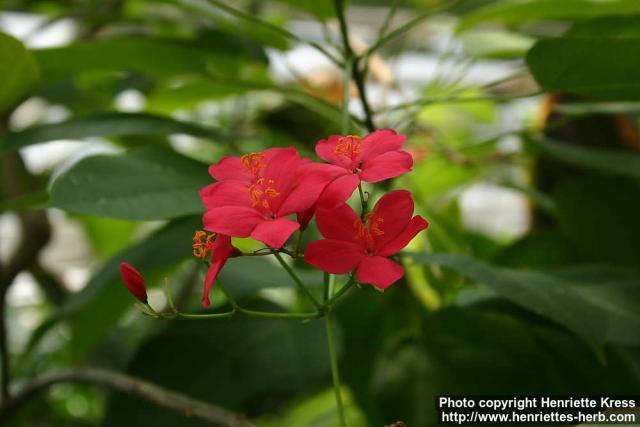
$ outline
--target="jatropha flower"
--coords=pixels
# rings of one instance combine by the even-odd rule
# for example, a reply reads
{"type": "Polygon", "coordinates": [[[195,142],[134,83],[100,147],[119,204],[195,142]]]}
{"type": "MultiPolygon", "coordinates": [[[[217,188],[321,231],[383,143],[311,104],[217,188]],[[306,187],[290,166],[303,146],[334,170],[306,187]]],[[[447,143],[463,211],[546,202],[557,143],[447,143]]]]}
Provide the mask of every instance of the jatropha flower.
{"type": "Polygon", "coordinates": [[[350,206],[343,204],[337,207],[319,206],[316,219],[318,227],[325,239],[311,242],[305,250],[305,260],[321,270],[334,274],[344,274],[355,270],[356,277],[360,282],[372,284],[379,289],[384,290],[404,275],[403,267],[388,258],[398,252],[408,244],[418,232],[428,227],[428,222],[419,215],[413,216],[414,204],[409,192],[405,190],[397,190],[388,193],[379,200],[372,212],[366,215],[364,223],[350,206]]]}
{"type": "Polygon", "coordinates": [[[336,175],[336,171],[327,165],[314,163],[301,159],[295,149],[291,148],[273,148],[260,153],[251,153],[238,158],[228,157],[210,167],[210,174],[220,181],[203,189],[199,194],[207,210],[203,220],[205,229],[214,232],[236,237],[251,237],[264,243],[273,248],[280,248],[300,225],[286,216],[305,211],[313,205],[324,188],[336,175]]]}
{"type": "Polygon", "coordinates": [[[122,281],[129,292],[142,303],[147,304],[148,301],[144,277],[132,266],[125,262],[120,263],[120,273],[122,281]]]}
{"type": "Polygon", "coordinates": [[[204,287],[202,303],[205,308],[210,305],[210,300],[209,296],[211,288],[215,281],[220,271],[230,257],[238,256],[241,252],[231,245],[231,237],[214,233],[209,234],[200,230],[195,233],[193,240],[193,255],[198,258],[204,260],[210,255],[209,267],[206,275],[204,287]]]}
{"type": "Polygon", "coordinates": [[[316,153],[319,157],[341,169],[339,175],[327,188],[325,192],[332,196],[335,202],[340,203],[346,201],[361,181],[375,183],[410,172],[413,164],[412,156],[407,152],[401,149],[407,137],[390,129],[376,130],[363,138],[352,135],[344,136],[334,135],[317,143],[315,149],[316,153]]]}

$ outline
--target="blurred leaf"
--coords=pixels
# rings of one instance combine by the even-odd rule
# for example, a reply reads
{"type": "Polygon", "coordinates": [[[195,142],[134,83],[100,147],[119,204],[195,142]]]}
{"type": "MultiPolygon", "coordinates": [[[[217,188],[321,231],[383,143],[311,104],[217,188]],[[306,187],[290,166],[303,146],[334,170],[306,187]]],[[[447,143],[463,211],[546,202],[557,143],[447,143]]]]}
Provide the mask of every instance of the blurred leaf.
{"type": "Polygon", "coordinates": [[[37,65],[33,58],[19,40],[0,32],[0,113],[11,107],[22,98],[37,80],[39,75],[37,65]]]}
{"type": "MultiPolygon", "coordinates": [[[[599,38],[561,38],[542,40],[536,43],[526,56],[527,63],[535,79],[545,90],[565,92],[609,100],[640,100],[640,84],[637,77],[640,72],[640,38],[599,38]]],[[[635,3],[640,9],[640,1],[635,3]]]]}
{"type": "Polygon", "coordinates": [[[60,139],[81,139],[91,137],[109,137],[143,135],[156,135],[185,134],[205,139],[219,141],[225,138],[219,132],[196,124],[180,121],[167,117],[143,113],[104,113],[85,117],[75,117],[62,122],[32,126],[23,130],[10,133],[3,141],[2,148],[6,151],[15,150],[30,145],[60,139]]]}
{"type": "Polygon", "coordinates": [[[78,219],[83,225],[95,253],[101,258],[110,257],[125,247],[131,241],[132,235],[138,225],[136,222],[103,217],[87,216],[80,216],[78,219]]]}
{"type": "Polygon", "coordinates": [[[53,181],[50,192],[52,206],[73,212],[118,218],[143,220],[164,219],[190,214],[202,213],[204,210],[198,195],[199,190],[213,181],[208,175],[206,165],[178,154],[170,150],[146,147],[132,150],[122,155],[98,155],[82,159],[53,181]]]}
{"type": "Polygon", "coordinates": [[[640,265],[640,195],[640,185],[637,181],[611,176],[590,175],[568,180],[561,184],[555,195],[557,202],[560,227],[563,233],[572,241],[575,248],[588,260],[606,262],[614,265],[633,266],[640,265]]]}
{"type": "Polygon", "coordinates": [[[505,58],[521,58],[533,44],[535,40],[520,34],[503,31],[487,30],[465,32],[461,37],[464,44],[464,49],[470,56],[482,58],[504,59],[505,58]]]}
{"type": "Polygon", "coordinates": [[[328,1],[304,0],[276,0],[282,3],[292,6],[305,11],[309,13],[322,20],[326,20],[335,16],[335,10],[332,2],[328,1]]]}
{"type": "Polygon", "coordinates": [[[640,15],[622,15],[618,16],[605,16],[579,22],[573,25],[564,35],[566,37],[603,37],[636,38],[640,37],[640,15]]]}
{"type": "MultiPolygon", "coordinates": [[[[304,323],[287,320],[272,320],[240,317],[208,322],[173,322],[166,331],[149,340],[139,351],[128,372],[158,384],[233,410],[246,412],[250,416],[266,412],[272,412],[284,403],[295,393],[314,389],[324,382],[328,382],[328,356],[325,346],[323,322],[319,321],[304,323]]],[[[164,411],[151,404],[117,393],[109,406],[103,426],[152,425],[159,427],[201,426],[202,424],[186,417],[164,411]]],[[[276,309],[268,304],[261,304],[260,309],[271,310],[276,309]]]]}
{"type": "Polygon", "coordinates": [[[553,272],[559,277],[574,284],[574,288],[595,306],[599,307],[603,313],[607,313],[608,323],[608,340],[625,345],[636,346],[640,345],[640,299],[640,271],[633,269],[625,269],[603,266],[583,266],[579,267],[569,268],[553,272]]]}
{"type": "Polygon", "coordinates": [[[122,315],[135,301],[122,284],[119,275],[119,264],[124,261],[133,265],[146,277],[148,287],[155,285],[150,279],[150,273],[155,270],[167,268],[191,255],[191,237],[194,231],[201,227],[200,216],[183,218],[170,223],[142,241],[119,253],[106,262],[92,277],[85,288],[78,293],[73,295],[61,311],[61,316],[70,318],[71,336],[70,347],[73,361],[82,361],[87,357],[112,329],[122,315]]]}
{"type": "Polygon", "coordinates": [[[564,143],[548,140],[532,144],[533,147],[539,147],[547,155],[568,164],[585,168],[594,171],[636,179],[640,179],[640,155],[628,150],[618,150],[577,146],[566,143],[564,143]]]}
{"type": "Polygon", "coordinates": [[[137,38],[124,38],[83,41],[62,47],[35,50],[34,55],[41,68],[43,77],[46,81],[65,79],[89,71],[136,72],[155,77],[165,77],[182,74],[206,73],[213,70],[228,72],[237,68],[237,60],[228,54],[180,41],[139,37],[137,38]]]}
{"type": "Polygon", "coordinates": [[[575,20],[586,19],[604,15],[625,15],[640,12],[640,3],[634,0],[612,0],[608,1],[590,0],[563,0],[559,2],[555,0],[526,0],[522,1],[499,1],[476,10],[466,16],[458,25],[459,32],[486,22],[498,22],[508,25],[516,25],[528,22],[551,20],[575,20]]]}
{"type": "Polygon", "coordinates": [[[561,324],[574,332],[590,343],[597,345],[603,344],[606,337],[606,316],[595,306],[572,288],[568,284],[553,276],[539,272],[514,270],[496,267],[467,256],[450,254],[425,254],[411,256],[418,262],[431,263],[450,268],[467,277],[490,288],[503,297],[542,316],[561,324]]]}

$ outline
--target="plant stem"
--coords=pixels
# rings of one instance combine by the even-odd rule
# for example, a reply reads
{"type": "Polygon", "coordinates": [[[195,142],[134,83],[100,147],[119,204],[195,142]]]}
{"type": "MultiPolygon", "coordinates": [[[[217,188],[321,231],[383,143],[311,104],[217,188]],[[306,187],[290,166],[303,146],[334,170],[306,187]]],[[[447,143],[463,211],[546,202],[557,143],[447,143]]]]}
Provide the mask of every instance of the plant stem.
{"type": "Polygon", "coordinates": [[[368,202],[365,198],[364,193],[362,187],[362,183],[358,184],[358,189],[361,202],[361,218],[363,221],[367,213],[368,207],[368,202]]]}
{"type": "Polygon", "coordinates": [[[337,408],[341,427],[347,427],[344,411],[344,407],[341,394],[341,389],[337,356],[334,331],[331,314],[327,313],[325,320],[328,348],[329,353],[333,384],[337,408]]]}
{"type": "Polygon", "coordinates": [[[321,306],[319,302],[315,298],[303,283],[297,275],[276,250],[272,250],[274,255],[280,264],[290,276],[294,281],[298,287],[308,298],[319,311],[321,310],[321,306]]]}
{"type": "Polygon", "coordinates": [[[323,307],[326,307],[331,308],[335,302],[350,289],[356,284],[355,276],[351,276],[348,282],[334,295],[326,301],[323,305],[323,307]]]}
{"type": "MultiPolygon", "coordinates": [[[[336,10],[336,14],[339,21],[341,34],[343,43],[343,52],[345,65],[352,62],[351,69],[352,73],[352,77],[357,86],[364,112],[365,112],[365,124],[369,132],[375,131],[372,111],[369,104],[365,88],[364,76],[359,65],[359,58],[354,54],[349,41],[349,35],[347,23],[344,13],[344,4],[343,0],[334,0],[334,5],[336,10]]],[[[343,83],[348,86],[348,81],[343,83]]]]}

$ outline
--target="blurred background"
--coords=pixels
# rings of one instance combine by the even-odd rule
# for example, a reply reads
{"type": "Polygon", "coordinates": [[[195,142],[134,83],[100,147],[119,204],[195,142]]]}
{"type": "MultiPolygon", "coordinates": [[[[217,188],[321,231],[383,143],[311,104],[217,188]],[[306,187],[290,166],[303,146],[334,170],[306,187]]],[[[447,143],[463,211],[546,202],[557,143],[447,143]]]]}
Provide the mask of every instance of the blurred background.
{"type": "MultiPolygon", "coordinates": [[[[205,268],[191,256],[191,236],[201,226],[198,190],[210,182],[206,167],[223,157],[278,146],[292,146],[311,157],[316,140],[341,132],[346,122],[352,134],[365,135],[374,128],[394,128],[408,136],[407,148],[415,159],[414,171],[389,185],[412,190],[418,212],[432,224],[401,256],[407,276],[382,295],[366,286],[348,295],[337,308],[341,370],[350,426],[381,427],[402,420],[410,427],[432,426],[437,420],[433,397],[440,394],[531,395],[639,394],[640,388],[640,138],[640,3],[636,0],[467,0],[327,1],[117,0],[3,0],[0,16],[0,141],[2,198],[0,202],[0,294],[3,299],[0,332],[10,397],[49,373],[86,367],[125,373],[248,416],[257,426],[338,427],[322,323],[240,318],[201,322],[162,321],[144,317],[119,281],[118,264],[126,259],[147,277],[151,305],[160,311],[168,305],[161,286],[166,277],[181,311],[198,312],[205,268]],[[338,19],[340,9],[344,12],[350,49],[338,19]]],[[[0,414],[1,426],[198,426],[204,423],[103,386],[61,382],[33,396],[17,410],[0,414]]],[[[306,309],[286,274],[268,257],[231,259],[221,276],[234,296],[249,305],[294,311],[306,309]]],[[[315,291],[321,293],[322,275],[300,262],[293,265],[315,291]]],[[[213,295],[214,309],[225,305],[224,295],[213,295]]],[[[237,245],[251,251],[256,243],[238,239],[237,245]]],[[[384,189],[368,187],[374,198],[384,189]]]]}

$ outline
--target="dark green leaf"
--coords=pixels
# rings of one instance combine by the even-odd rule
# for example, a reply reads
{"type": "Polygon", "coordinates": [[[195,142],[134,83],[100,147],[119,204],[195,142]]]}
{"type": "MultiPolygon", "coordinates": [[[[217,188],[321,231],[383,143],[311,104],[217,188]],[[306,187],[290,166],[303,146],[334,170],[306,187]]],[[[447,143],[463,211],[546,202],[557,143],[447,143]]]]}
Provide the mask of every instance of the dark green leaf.
{"type": "MultiPolygon", "coordinates": [[[[237,317],[206,322],[173,322],[166,332],[153,338],[142,347],[133,362],[129,371],[133,374],[167,387],[227,408],[251,414],[271,412],[297,392],[313,389],[324,382],[328,385],[328,355],[325,344],[323,323],[319,321],[304,323],[287,320],[272,320],[237,317]]],[[[110,404],[103,426],[152,425],[159,427],[198,426],[203,425],[186,417],[163,411],[151,404],[123,395],[117,395],[110,404]]],[[[260,309],[277,310],[273,305],[263,303],[260,309]]]]}
{"type": "Polygon", "coordinates": [[[560,38],[538,41],[527,55],[527,63],[533,75],[541,86],[547,91],[560,91],[608,100],[640,100],[640,83],[637,77],[640,73],[640,38],[560,38]]]}
{"type": "Polygon", "coordinates": [[[627,177],[640,180],[640,156],[632,151],[615,150],[603,148],[582,147],[548,140],[533,144],[534,147],[539,147],[547,155],[568,164],[599,172],[627,177]]]}
{"type": "Polygon", "coordinates": [[[10,36],[0,33],[0,113],[11,107],[25,95],[38,79],[38,68],[30,53],[25,48],[21,42],[10,36]]]}
{"type": "Polygon", "coordinates": [[[418,262],[435,264],[450,268],[467,277],[490,288],[506,299],[560,324],[571,330],[589,342],[598,345],[604,343],[607,333],[606,316],[581,294],[572,289],[569,284],[551,275],[533,271],[524,271],[495,267],[470,257],[451,254],[426,254],[411,256],[418,262]]]}
{"type": "Polygon", "coordinates": [[[326,20],[335,16],[335,9],[331,1],[303,0],[278,0],[278,1],[300,9],[305,11],[309,13],[322,20],[326,20]]]}
{"type": "Polygon", "coordinates": [[[89,157],[81,160],[57,178],[51,186],[51,205],[72,212],[127,219],[147,220],[172,218],[184,215],[200,213],[204,210],[198,195],[200,189],[213,181],[208,175],[206,165],[168,150],[155,148],[141,148],[119,155],[101,155],[89,157]]]}
{"type": "Polygon", "coordinates": [[[485,22],[498,22],[510,25],[516,25],[528,22],[560,20],[575,20],[586,19],[604,15],[625,15],[640,12],[640,4],[635,0],[613,0],[609,1],[587,0],[547,0],[527,0],[523,1],[506,1],[496,2],[472,12],[463,19],[457,29],[461,31],[485,22]]]}
{"type": "Polygon", "coordinates": [[[136,72],[155,77],[164,77],[182,74],[206,73],[213,70],[228,71],[237,68],[236,60],[224,53],[178,41],[138,37],[96,40],[78,42],[69,46],[36,50],[34,54],[40,66],[44,80],[54,80],[63,79],[89,71],[136,72]]]}
{"type": "Polygon", "coordinates": [[[162,116],[142,113],[104,113],[86,117],[75,117],[62,122],[32,126],[23,130],[11,133],[5,138],[2,147],[5,151],[15,150],[30,145],[60,139],[81,139],[91,137],[110,137],[144,135],[157,135],[186,134],[201,138],[219,141],[224,138],[221,134],[211,129],[192,123],[185,122],[162,116]]]}

